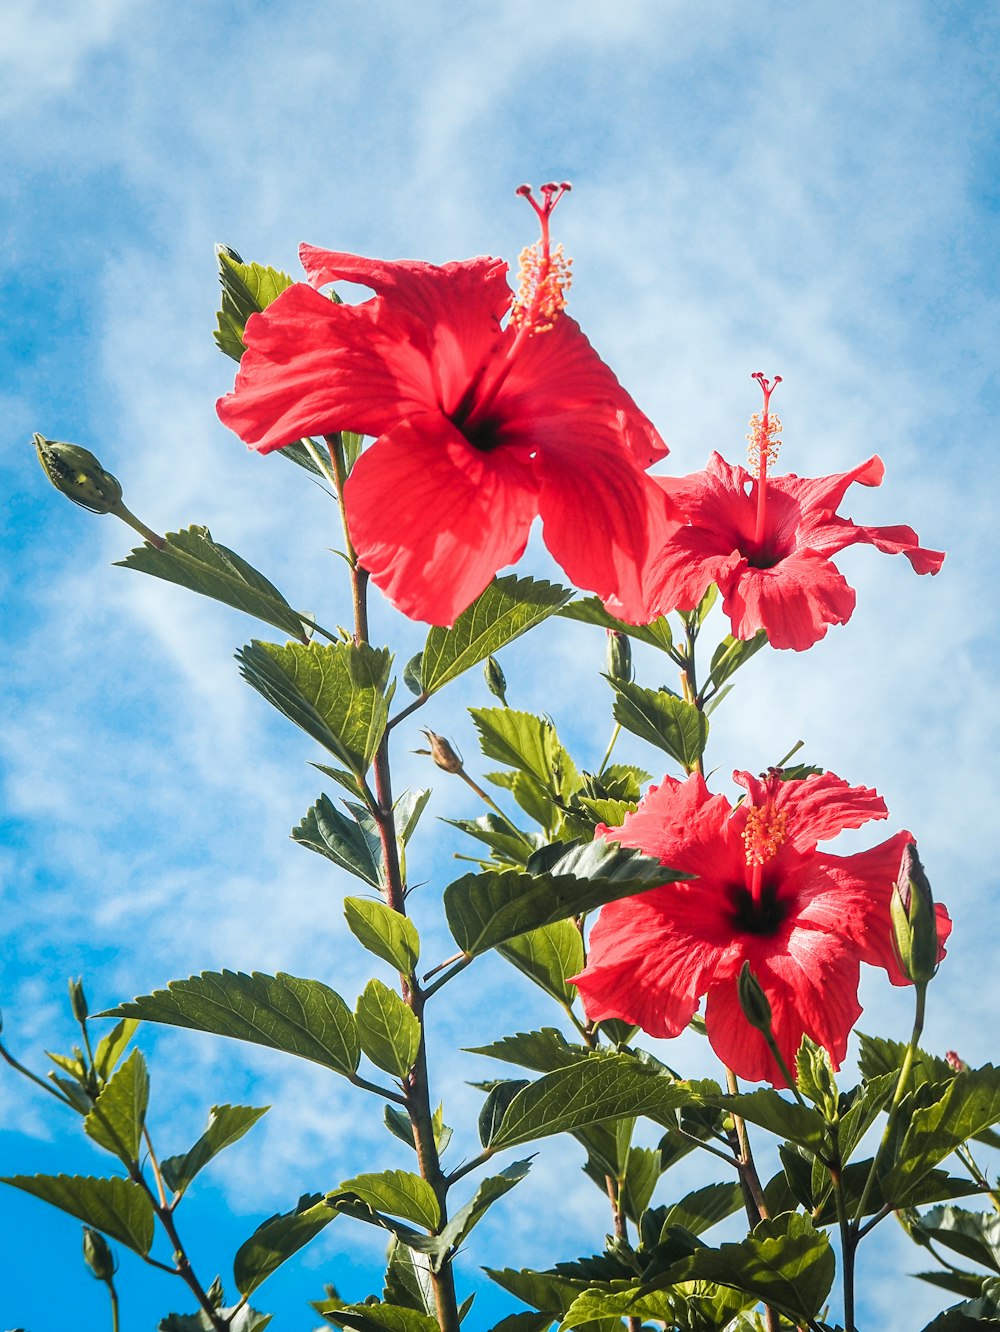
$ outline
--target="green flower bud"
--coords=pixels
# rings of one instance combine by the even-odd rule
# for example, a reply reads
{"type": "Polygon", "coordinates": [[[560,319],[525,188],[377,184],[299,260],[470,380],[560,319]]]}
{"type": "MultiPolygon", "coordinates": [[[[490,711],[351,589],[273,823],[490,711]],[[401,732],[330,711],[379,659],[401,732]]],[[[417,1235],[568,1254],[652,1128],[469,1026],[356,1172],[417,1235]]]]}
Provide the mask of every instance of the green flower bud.
{"type": "Polygon", "coordinates": [[[487,686],[492,694],[500,700],[503,705],[507,707],[506,692],[507,682],[503,671],[494,656],[489,655],[484,665],[484,674],[487,686]]]}
{"type": "Polygon", "coordinates": [[[89,1010],[83,987],[82,977],[76,981],[69,979],[69,991],[72,1013],[77,1022],[81,1024],[85,1023],[89,1014],[89,1010]]]}
{"type": "Polygon", "coordinates": [[[33,440],[41,466],[54,487],[71,500],[94,513],[103,514],[114,511],[122,500],[122,487],[115,477],[103,469],[99,461],[91,452],[79,446],[48,440],[36,433],[33,440]]]}
{"type": "Polygon", "coordinates": [[[939,946],[936,915],[930,885],[913,843],[908,843],[904,849],[897,878],[890,897],[890,911],[894,934],[895,949],[903,972],[914,983],[925,984],[933,978],[938,968],[939,946]]]}
{"type": "Polygon", "coordinates": [[[618,630],[608,629],[607,634],[608,638],[607,647],[607,674],[613,680],[625,682],[631,682],[633,678],[632,655],[631,643],[628,635],[618,630]]]}
{"type": "Polygon", "coordinates": [[[770,1004],[764,991],[750,967],[749,962],[745,960],[737,981],[738,997],[742,1010],[748,1021],[754,1028],[762,1032],[770,1032],[772,1024],[772,1012],[770,1004]]]}
{"type": "Polygon", "coordinates": [[[813,1101],[828,1122],[835,1122],[839,1117],[839,1095],[829,1054],[826,1050],[804,1035],[796,1057],[796,1083],[801,1093],[813,1101]]]}
{"type": "Polygon", "coordinates": [[[111,1282],[118,1265],[107,1242],[101,1233],[84,1225],[83,1232],[83,1252],[85,1261],[96,1279],[106,1282],[111,1282]]]}

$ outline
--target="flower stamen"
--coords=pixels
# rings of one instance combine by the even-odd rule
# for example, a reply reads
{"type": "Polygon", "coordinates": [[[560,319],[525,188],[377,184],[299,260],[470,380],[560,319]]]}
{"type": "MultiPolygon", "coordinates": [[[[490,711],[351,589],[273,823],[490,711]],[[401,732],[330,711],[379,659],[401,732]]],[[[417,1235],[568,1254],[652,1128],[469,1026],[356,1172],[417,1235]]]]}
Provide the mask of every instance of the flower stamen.
{"type": "Polygon", "coordinates": [[[769,381],[762,372],[756,372],[751,376],[758,382],[763,394],[763,411],[755,414],[750,419],[750,432],[747,436],[749,457],[748,471],[757,479],[757,505],[754,540],[759,549],[763,544],[766,524],[766,500],[768,464],[776,457],[781,442],[778,436],[782,428],[780,419],[769,412],[769,401],[774,389],[782,380],[782,376],[775,376],[773,382],[769,381]]]}
{"type": "Polygon", "coordinates": [[[773,858],[787,839],[788,814],[786,810],[775,810],[772,799],[768,799],[763,806],[751,806],[748,811],[746,824],[742,833],[745,850],[746,862],[751,871],[750,893],[754,903],[759,903],[761,899],[764,866],[773,858]]]}
{"type": "Polygon", "coordinates": [[[530,185],[521,185],[515,193],[527,199],[539,219],[541,235],[539,240],[523,249],[519,257],[518,294],[511,312],[511,325],[528,336],[549,331],[566,304],[566,296],[572,280],[572,259],[566,257],[561,244],[552,247],[550,239],[550,217],[559,201],[572,187],[568,182],[555,183],[549,182],[540,187],[541,201],[536,200],[530,185]]]}

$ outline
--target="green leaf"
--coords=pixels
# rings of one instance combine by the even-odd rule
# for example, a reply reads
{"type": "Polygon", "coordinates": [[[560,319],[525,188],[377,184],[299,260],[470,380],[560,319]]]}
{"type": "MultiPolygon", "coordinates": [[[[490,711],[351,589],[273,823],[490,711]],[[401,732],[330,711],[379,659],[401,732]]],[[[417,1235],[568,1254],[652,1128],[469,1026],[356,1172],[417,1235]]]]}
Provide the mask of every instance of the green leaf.
{"type": "Polygon", "coordinates": [[[672,646],[672,632],[667,617],[661,617],[647,625],[634,625],[618,620],[604,609],[599,599],[595,596],[572,601],[558,612],[562,617],[625,633],[638,641],[646,643],[663,651],[669,651],[672,646]]]}
{"type": "Polygon", "coordinates": [[[118,566],[137,570],[181,586],[250,615],[306,643],[309,638],[309,620],[296,612],[276,587],[258,571],[230,549],[214,541],[207,526],[193,525],[178,532],[166,533],[165,544],[161,549],[148,542],[131,550],[124,560],[115,562],[118,566]]]}
{"type": "Polygon", "coordinates": [[[566,844],[538,852],[528,862],[528,872],[492,871],[464,876],[444,889],[444,903],[449,926],[460,948],[469,956],[476,956],[523,933],[659,885],[689,876],[663,866],[657,859],[601,839],[580,845],[566,844]]]}
{"type": "Polygon", "coordinates": [[[748,1237],[740,1243],[723,1244],[719,1249],[702,1248],[671,1267],[657,1285],[694,1280],[711,1281],[754,1296],[797,1320],[813,1320],[829,1294],[835,1273],[835,1259],[827,1234],[816,1231],[809,1218],[797,1213],[789,1212],[759,1223],[748,1237]]]}
{"type": "Polygon", "coordinates": [[[94,1068],[99,1080],[103,1082],[109,1077],[118,1063],[139,1025],[136,1020],[126,1019],[115,1024],[111,1032],[101,1039],[97,1045],[94,1056],[94,1068]]]}
{"type": "Polygon", "coordinates": [[[548,1273],[525,1270],[484,1268],[488,1276],[497,1284],[517,1298],[541,1311],[559,1318],[590,1282],[567,1279],[548,1273]]]}
{"type": "Polygon", "coordinates": [[[241,1295],[246,1296],[252,1293],[279,1267],[320,1233],[336,1217],[336,1212],[327,1206],[321,1194],[302,1195],[294,1211],[283,1214],[276,1214],[261,1224],[241,1246],[234,1257],[234,1281],[241,1295]]]}
{"type": "Polygon", "coordinates": [[[523,868],[532,854],[538,849],[538,837],[518,829],[503,816],[488,813],[474,820],[443,820],[487,845],[494,852],[494,858],[502,863],[523,868]]]}
{"type": "Polygon", "coordinates": [[[933,1208],[913,1223],[919,1233],[951,1249],[964,1257],[1000,1273],[1000,1215],[995,1211],[983,1213],[950,1206],[933,1208]]]}
{"type": "Polygon", "coordinates": [[[167,988],[120,1005],[102,1016],[124,1016],[226,1036],[273,1048],[310,1060],[349,1076],[356,1070],[360,1054],[358,1035],[352,1014],[340,995],[319,981],[297,978],[280,972],[274,977],[256,972],[250,975],[230,971],[210,972],[170,983],[167,988]]]}
{"type": "MultiPolygon", "coordinates": [[[[219,1317],[230,1320],[225,1324],[230,1332],[262,1332],[271,1322],[272,1316],[253,1309],[247,1304],[237,1310],[235,1305],[231,1309],[218,1308],[219,1317]]],[[[159,1332],[213,1332],[215,1325],[203,1309],[191,1315],[170,1314],[157,1325],[159,1332]]]]}
{"type": "Polygon", "coordinates": [[[283,291],[293,284],[293,279],[282,271],[252,263],[244,263],[238,254],[228,246],[218,245],[216,249],[222,293],[221,309],[218,313],[218,324],[213,336],[219,349],[236,361],[241,361],[245,346],[243,337],[246,323],[251,314],[262,311],[283,291]]]}
{"type": "Polygon", "coordinates": [[[489,1046],[468,1048],[468,1052],[479,1054],[540,1072],[550,1072],[590,1058],[590,1051],[583,1045],[569,1044],[561,1032],[554,1028],[543,1028],[538,1031],[505,1037],[489,1046]]]}
{"type": "Polygon", "coordinates": [[[582,934],[571,920],[560,920],[519,935],[498,947],[498,952],[560,1003],[571,1005],[576,995],[576,987],[567,983],[566,977],[577,974],[583,970],[585,962],[582,934]]]}
{"type": "Polygon", "coordinates": [[[737,1182],[711,1184],[697,1189],[666,1209],[662,1229],[669,1225],[682,1226],[696,1237],[738,1210],[743,1204],[742,1189],[737,1182]]]}
{"type": "Polygon", "coordinates": [[[1000,1279],[989,1279],[982,1283],[982,1295],[946,1309],[927,1325],[922,1332],[965,1332],[973,1321],[983,1328],[1000,1328],[1000,1279]]]}
{"type": "Polygon", "coordinates": [[[166,1185],[175,1193],[183,1194],[196,1175],[220,1152],[240,1139],[270,1108],[226,1105],[211,1107],[206,1130],[188,1152],[167,1158],[160,1165],[166,1185]]]}
{"type": "Polygon", "coordinates": [[[617,695],[613,710],[614,719],[628,730],[671,755],[689,772],[695,769],[704,751],[709,731],[709,724],[705,714],[693,705],[663,690],[654,691],[629,682],[612,680],[607,676],[617,695]]]}
{"type": "Polygon", "coordinates": [[[463,1206],[450,1220],[442,1233],[442,1237],[453,1250],[459,1247],[493,1204],[513,1188],[528,1174],[531,1158],[515,1162],[497,1175],[485,1178],[480,1184],[471,1201],[463,1206]]]}
{"type": "Polygon", "coordinates": [[[386,1303],[406,1306],[424,1314],[432,1314],[435,1306],[433,1285],[430,1266],[426,1256],[411,1249],[392,1236],[388,1249],[388,1257],[383,1290],[383,1299],[386,1303]]]}
{"type": "Polygon", "coordinates": [[[764,1089],[751,1093],[704,1098],[707,1103],[739,1116],[768,1130],[777,1136],[813,1150],[822,1150],[825,1140],[825,1122],[821,1114],[811,1107],[804,1107],[783,1097],[773,1089],[764,1089]]]}
{"type": "Polygon", "coordinates": [[[498,1150],[561,1132],[572,1132],[591,1124],[646,1114],[664,1114],[693,1100],[688,1084],[673,1081],[628,1055],[595,1053],[586,1060],[546,1075],[525,1087],[512,1100],[489,1147],[498,1150]]]}
{"type": "Polygon", "coordinates": [[[628,1152],[622,1198],[627,1215],[636,1223],[648,1207],[661,1173],[661,1158],[658,1150],[640,1147],[631,1147],[628,1152]]]}
{"type": "Polygon", "coordinates": [[[451,629],[431,627],[422,656],[420,677],[423,693],[431,694],[559,610],[573,595],[571,590],[542,581],[508,575],[494,580],[476,600],[459,616],[451,629]]]}
{"type": "Polygon", "coordinates": [[[729,634],[719,645],[711,658],[710,671],[710,681],[717,690],[743,665],[762,648],[768,644],[766,632],[762,629],[749,640],[741,640],[729,634]]]}
{"type": "Polygon", "coordinates": [[[321,795],[302,820],[291,832],[292,839],[327,858],[339,867],[377,889],[382,884],[381,869],[382,862],[380,841],[372,838],[367,829],[341,813],[326,795],[321,795]]]}
{"type": "Polygon", "coordinates": [[[346,898],[344,902],[345,915],[349,929],[368,951],[381,958],[405,975],[412,975],[419,957],[419,940],[416,928],[411,920],[379,900],[356,898],[346,898]]]}
{"type": "MultiPolygon", "coordinates": [[[[864,1033],[858,1033],[860,1043],[859,1066],[863,1076],[867,1081],[889,1072],[898,1072],[902,1065],[907,1047],[906,1043],[870,1036],[864,1033]]],[[[918,1087],[928,1082],[935,1083],[948,1082],[956,1076],[956,1071],[942,1058],[918,1048],[914,1057],[908,1087],[918,1087]]]]}
{"type": "Polygon", "coordinates": [[[350,643],[276,645],[255,640],[236,654],[244,678],[270,703],[332,753],[359,778],[365,774],[384,733],[392,691],[388,686],[392,659],[388,650],[350,643]]]}
{"type": "Polygon", "coordinates": [[[355,1194],[371,1207],[422,1226],[432,1233],[437,1231],[441,1220],[439,1203],[431,1186],[418,1175],[400,1170],[387,1170],[382,1172],[362,1174],[344,1181],[338,1190],[355,1194]]]}
{"type": "Polygon", "coordinates": [[[363,1051],[371,1061],[384,1070],[404,1079],[416,1060],[420,1045],[421,1029],[419,1021],[400,996],[376,978],[367,984],[358,1001],[356,1012],[358,1033],[363,1051]]]}
{"type": "Polygon", "coordinates": [[[841,1117],[838,1137],[841,1158],[844,1163],[848,1160],[880,1112],[887,1106],[895,1091],[897,1077],[896,1073],[886,1073],[869,1079],[859,1090],[849,1109],[841,1117]]]}
{"type": "Polygon", "coordinates": [[[509,708],[470,708],[469,712],[478,731],[483,754],[529,775],[548,793],[566,798],[580,788],[581,778],[572,759],[559,740],[555,728],[550,719],[509,708]]]}
{"type": "Polygon", "coordinates": [[[107,1082],[84,1121],[85,1132],[97,1143],[127,1164],[138,1160],[148,1102],[149,1080],[147,1068],[143,1055],[137,1048],[107,1082]]]}
{"type": "Polygon", "coordinates": [[[491,1086],[478,1118],[478,1130],[481,1143],[485,1147],[489,1147],[497,1133],[507,1109],[512,1101],[522,1090],[531,1084],[527,1079],[512,1079],[496,1082],[491,1086]]]}
{"type": "Polygon", "coordinates": [[[524,1311],[507,1316],[498,1323],[494,1325],[490,1332],[548,1332],[555,1320],[548,1314],[535,1313],[530,1311],[524,1311]]]}
{"type": "Polygon", "coordinates": [[[925,1174],[964,1142],[1000,1122],[1000,1072],[990,1064],[973,1071],[958,1073],[940,1098],[932,1104],[914,1111],[896,1155],[896,1162],[882,1181],[882,1192],[894,1209],[909,1205],[916,1185],[925,1174]]]}
{"type": "Polygon", "coordinates": [[[149,1253],[154,1235],[154,1214],[149,1198],[141,1188],[129,1180],[118,1178],[99,1178],[63,1175],[54,1176],[39,1175],[4,1177],[0,1180],[53,1205],[143,1256],[149,1253]]]}
{"type": "Polygon", "coordinates": [[[334,1311],[327,1312],[320,1310],[325,1318],[333,1325],[362,1332],[439,1332],[439,1325],[436,1318],[404,1306],[390,1305],[386,1303],[368,1303],[352,1305],[343,1305],[334,1311]]]}
{"type": "Polygon", "coordinates": [[[432,793],[430,788],[404,791],[394,803],[393,812],[397,839],[402,846],[406,846],[413,834],[432,793]]]}

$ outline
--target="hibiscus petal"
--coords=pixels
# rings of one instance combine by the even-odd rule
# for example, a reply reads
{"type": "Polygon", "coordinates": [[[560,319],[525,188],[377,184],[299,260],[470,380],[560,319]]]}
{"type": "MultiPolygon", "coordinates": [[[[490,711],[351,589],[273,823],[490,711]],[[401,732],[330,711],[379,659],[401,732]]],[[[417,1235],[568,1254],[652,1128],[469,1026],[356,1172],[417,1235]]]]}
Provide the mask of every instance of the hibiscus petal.
{"type": "Polygon", "coordinates": [[[376,300],[360,306],[336,305],[301,282],[285,290],[264,312],[251,315],[245,330],[246,348],[232,392],[218,401],[217,408],[221,421],[261,452],[270,452],[306,435],[348,430],[379,436],[404,418],[437,405],[428,360],[412,345],[407,328],[376,300]]]}
{"type": "Polygon", "coordinates": [[[888,810],[883,798],[872,788],[853,787],[830,771],[801,780],[770,782],[767,778],[760,780],[749,772],[733,772],[733,780],[747,790],[752,805],[761,808],[768,802],[776,813],[784,812],[787,818],[786,831],[787,841],[799,851],[805,852],[814,850],[818,842],[833,838],[843,830],[857,828],[871,820],[888,818],[888,810]]]}
{"type": "Polygon", "coordinates": [[[706,885],[744,880],[746,868],[745,849],[740,830],[731,818],[732,806],[724,796],[710,794],[702,774],[693,774],[682,782],[666,776],[660,785],[650,787],[636,810],[627,814],[621,827],[598,826],[597,834],[628,847],[634,847],[660,859],[663,864],[687,874],[698,875],[706,885]]]}
{"type": "MultiPolygon", "coordinates": [[[[724,532],[718,529],[685,526],[678,529],[654,551],[643,574],[643,582],[653,615],[665,614],[675,610],[690,610],[697,606],[710,584],[722,582],[745,562],[735,546],[728,546],[724,532]]],[[[667,478],[653,476],[652,481],[662,486],[667,478]]],[[[671,487],[664,487],[669,497],[674,493],[671,487]]]]}
{"type": "Polygon", "coordinates": [[[522,555],[537,508],[536,483],[530,461],[515,449],[503,448],[486,453],[473,448],[445,417],[427,414],[392,430],[361,455],[344,489],[350,534],[360,562],[391,601],[408,616],[446,627],[482,592],[498,569],[517,560],[522,555]]]}
{"type": "Polygon", "coordinates": [[[763,627],[771,645],[776,648],[807,649],[824,636],[829,625],[846,623],[853,611],[856,601],[855,593],[829,559],[811,550],[799,550],[771,568],[742,567],[719,581],[724,609],[731,620],[733,635],[748,641],[763,627]]]}

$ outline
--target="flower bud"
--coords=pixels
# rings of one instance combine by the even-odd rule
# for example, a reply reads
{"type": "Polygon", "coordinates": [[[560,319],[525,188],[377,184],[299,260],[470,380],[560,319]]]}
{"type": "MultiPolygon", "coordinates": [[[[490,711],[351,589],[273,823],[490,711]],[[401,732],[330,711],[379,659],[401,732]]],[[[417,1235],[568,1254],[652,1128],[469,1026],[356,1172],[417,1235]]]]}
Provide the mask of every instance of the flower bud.
{"type": "Polygon", "coordinates": [[[950,1068],[957,1072],[966,1072],[970,1071],[970,1066],[957,1052],[950,1050],[945,1053],[945,1059],[950,1068]]]}
{"type": "Polygon", "coordinates": [[[82,1025],[88,1018],[89,1010],[83,987],[82,977],[76,981],[69,979],[69,992],[72,1012],[76,1021],[82,1025]]]}
{"type": "Polygon", "coordinates": [[[507,707],[506,692],[507,682],[503,671],[495,657],[490,654],[484,665],[484,674],[487,686],[492,694],[500,700],[503,705],[507,707]]]}
{"type": "Polygon", "coordinates": [[[114,511],[122,500],[122,487],[116,478],[105,470],[93,454],[80,446],[48,440],[35,432],[33,439],[40,463],[52,485],[71,500],[94,513],[103,514],[114,511]]]}
{"type": "Polygon", "coordinates": [[[430,747],[430,751],[415,751],[419,753],[429,753],[436,765],[445,771],[451,773],[457,773],[463,771],[463,764],[461,758],[455,751],[447,739],[425,728],[422,733],[427,737],[430,747]]]}
{"type": "Polygon", "coordinates": [[[737,982],[738,996],[741,1008],[749,1023],[756,1029],[765,1033],[771,1031],[772,1021],[772,1013],[771,1006],[763,989],[750,967],[749,961],[745,961],[739,974],[737,982]]]}
{"type": "Polygon", "coordinates": [[[608,676],[614,681],[632,682],[633,675],[631,642],[628,635],[618,630],[608,629],[607,634],[608,638],[606,663],[608,676]]]}
{"type": "Polygon", "coordinates": [[[109,1283],[116,1272],[118,1265],[110,1248],[102,1233],[84,1225],[83,1232],[83,1252],[85,1261],[96,1279],[109,1283]]]}
{"type": "Polygon", "coordinates": [[[939,950],[936,914],[930,885],[913,843],[908,843],[904,849],[897,878],[890,897],[890,909],[896,951],[902,970],[909,980],[918,984],[926,984],[935,975],[938,966],[939,950]]]}

